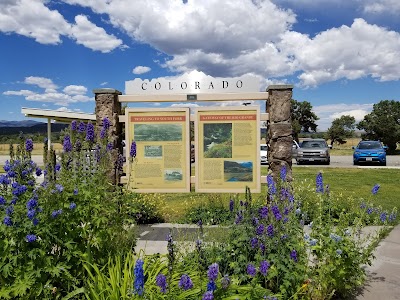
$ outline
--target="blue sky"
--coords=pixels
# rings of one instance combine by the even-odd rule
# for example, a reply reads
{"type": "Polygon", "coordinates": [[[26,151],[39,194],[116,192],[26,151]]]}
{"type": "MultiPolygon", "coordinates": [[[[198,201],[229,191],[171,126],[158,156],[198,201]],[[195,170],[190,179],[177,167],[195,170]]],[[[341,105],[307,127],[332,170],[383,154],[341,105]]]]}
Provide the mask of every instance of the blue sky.
{"type": "Polygon", "coordinates": [[[187,0],[7,0],[1,0],[0,5],[0,107],[0,120],[22,120],[21,107],[29,107],[87,112],[95,112],[93,89],[107,87],[124,91],[126,81],[136,78],[150,79],[168,76],[177,76],[196,70],[214,77],[234,77],[252,74],[260,79],[260,90],[271,84],[294,84],[293,98],[299,101],[309,100],[320,119],[319,130],[327,129],[334,118],[344,114],[354,115],[358,121],[371,111],[373,104],[385,99],[400,100],[400,0],[187,0]]]}

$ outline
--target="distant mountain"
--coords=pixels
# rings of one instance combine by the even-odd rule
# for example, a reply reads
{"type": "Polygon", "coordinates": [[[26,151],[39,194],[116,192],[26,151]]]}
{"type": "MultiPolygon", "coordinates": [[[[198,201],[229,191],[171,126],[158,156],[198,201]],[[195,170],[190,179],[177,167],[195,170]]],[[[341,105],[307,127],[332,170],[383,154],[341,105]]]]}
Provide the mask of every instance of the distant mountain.
{"type": "Polygon", "coordinates": [[[45,124],[44,123],[31,120],[14,121],[0,120],[0,127],[29,127],[41,124],[45,124]]]}
{"type": "MultiPolygon", "coordinates": [[[[21,132],[25,134],[37,134],[35,133],[47,134],[47,125],[48,124],[39,122],[31,121],[36,123],[32,126],[22,126],[14,127],[10,126],[6,127],[4,126],[0,126],[0,135],[9,135],[18,134],[21,132]]],[[[51,131],[54,132],[59,132],[64,129],[68,127],[70,125],[66,124],[55,123],[51,125],[51,131]]],[[[11,121],[6,121],[9,122],[11,121]]]]}

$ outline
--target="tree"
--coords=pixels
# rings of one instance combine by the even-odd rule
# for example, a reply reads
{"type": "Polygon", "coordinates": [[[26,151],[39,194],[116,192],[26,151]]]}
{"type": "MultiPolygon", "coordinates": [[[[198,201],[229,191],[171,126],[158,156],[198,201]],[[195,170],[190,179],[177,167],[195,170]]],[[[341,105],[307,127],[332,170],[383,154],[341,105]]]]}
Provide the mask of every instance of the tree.
{"type": "Polygon", "coordinates": [[[298,136],[301,131],[309,133],[311,129],[311,131],[316,132],[317,125],[315,122],[319,119],[316,114],[312,110],[312,106],[310,102],[306,101],[300,102],[296,100],[292,99],[291,102],[291,110],[292,124],[294,137],[298,142],[298,136]]]}
{"type": "Polygon", "coordinates": [[[363,139],[379,140],[389,147],[389,151],[392,152],[396,149],[396,143],[400,141],[400,102],[393,100],[383,100],[378,103],[373,105],[373,109],[371,113],[366,115],[362,121],[357,125],[357,128],[366,132],[362,136],[363,139]]]}
{"type": "Polygon", "coordinates": [[[348,115],[344,115],[339,118],[334,119],[331,126],[327,131],[326,134],[326,138],[331,140],[331,144],[333,147],[334,142],[336,142],[340,144],[342,144],[346,143],[346,138],[349,138],[353,136],[355,127],[355,118],[352,116],[348,115]]]}

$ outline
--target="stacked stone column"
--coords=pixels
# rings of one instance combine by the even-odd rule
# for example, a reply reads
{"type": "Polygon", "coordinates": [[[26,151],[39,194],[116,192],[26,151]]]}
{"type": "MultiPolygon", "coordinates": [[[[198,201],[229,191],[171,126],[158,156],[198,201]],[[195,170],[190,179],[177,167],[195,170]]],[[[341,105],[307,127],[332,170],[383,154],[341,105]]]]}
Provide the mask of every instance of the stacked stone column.
{"type": "Polygon", "coordinates": [[[103,120],[106,116],[110,121],[111,125],[109,131],[109,140],[113,145],[113,150],[111,150],[112,167],[108,170],[107,170],[110,182],[114,185],[120,184],[120,176],[121,176],[114,166],[115,166],[118,159],[118,155],[122,153],[123,149],[122,140],[122,123],[119,122],[119,115],[122,113],[121,104],[118,100],[118,95],[123,94],[117,90],[113,89],[96,89],[92,91],[95,95],[96,109],[95,107],[96,121],[96,126],[97,132],[101,131],[103,120]]]}
{"type": "Polygon", "coordinates": [[[287,172],[287,180],[292,182],[292,145],[293,141],[291,115],[291,104],[293,85],[272,85],[267,88],[268,98],[266,105],[266,111],[269,115],[267,137],[269,169],[275,180],[279,179],[281,167],[286,166],[287,172]]]}

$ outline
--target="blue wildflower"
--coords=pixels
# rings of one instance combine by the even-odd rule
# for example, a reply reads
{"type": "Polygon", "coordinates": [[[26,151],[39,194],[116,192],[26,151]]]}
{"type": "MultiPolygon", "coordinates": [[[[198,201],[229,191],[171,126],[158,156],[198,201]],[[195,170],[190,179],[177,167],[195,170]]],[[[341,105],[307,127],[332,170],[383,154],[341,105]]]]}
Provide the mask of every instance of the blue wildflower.
{"type": "Polygon", "coordinates": [[[54,210],[51,215],[54,219],[55,218],[60,215],[62,214],[62,209],[58,209],[60,210],[54,210]]]}
{"type": "Polygon", "coordinates": [[[336,252],[336,253],[339,257],[342,253],[342,250],[341,249],[337,249],[336,252]]]}
{"type": "Polygon", "coordinates": [[[65,135],[63,142],[63,148],[64,152],[68,153],[72,151],[72,144],[70,138],[70,136],[69,135],[65,135]]]}
{"type": "Polygon", "coordinates": [[[253,226],[257,226],[259,223],[259,219],[255,217],[252,217],[252,222],[253,226]]]}
{"type": "Polygon", "coordinates": [[[278,221],[282,219],[282,216],[278,207],[279,206],[274,205],[273,207],[272,205],[272,211],[276,220],[278,220],[278,221]]]}
{"type": "Polygon", "coordinates": [[[253,277],[255,276],[257,271],[254,265],[250,263],[247,265],[247,269],[246,270],[248,275],[252,276],[253,277]]]}
{"type": "Polygon", "coordinates": [[[216,286],[215,282],[211,280],[210,280],[207,285],[207,291],[215,291],[217,287],[216,286]]]}
{"type": "Polygon", "coordinates": [[[263,224],[261,224],[257,227],[256,232],[257,235],[262,235],[264,233],[264,229],[265,229],[263,224]]]}
{"type": "Polygon", "coordinates": [[[335,242],[339,242],[342,241],[342,237],[333,233],[331,233],[330,236],[330,238],[334,240],[335,242]]]}
{"type": "Polygon", "coordinates": [[[10,179],[5,175],[0,175],[0,184],[7,185],[11,183],[10,179]]]}
{"type": "Polygon", "coordinates": [[[39,221],[37,218],[34,218],[32,221],[33,225],[36,226],[38,225],[39,221]]]}
{"type": "Polygon", "coordinates": [[[9,161],[7,159],[3,167],[4,171],[6,172],[10,171],[12,167],[9,161]]]}
{"type": "Polygon", "coordinates": [[[70,210],[74,210],[76,207],[76,205],[73,201],[72,204],[71,202],[69,206],[70,210]]]}
{"type": "Polygon", "coordinates": [[[27,210],[28,209],[32,209],[35,208],[38,204],[37,199],[35,199],[34,197],[30,199],[29,200],[26,205],[27,210]]]}
{"type": "Polygon", "coordinates": [[[214,300],[214,298],[213,291],[211,290],[209,290],[203,294],[202,299],[203,300],[214,300]]]}
{"type": "Polygon", "coordinates": [[[131,158],[135,158],[137,153],[136,154],[137,149],[135,148],[137,148],[135,140],[134,142],[133,140],[131,145],[130,152],[130,156],[131,158]]]}
{"type": "Polygon", "coordinates": [[[319,172],[316,177],[316,192],[323,193],[324,191],[323,179],[322,174],[323,173],[319,172]]]}
{"type": "Polygon", "coordinates": [[[78,132],[80,133],[84,133],[86,129],[86,126],[84,122],[80,122],[78,128],[78,132]]]}
{"type": "Polygon", "coordinates": [[[167,279],[165,275],[160,273],[160,274],[157,275],[156,280],[156,284],[159,288],[160,286],[160,291],[161,293],[165,293],[167,292],[167,288],[168,284],[167,283],[167,279]]]}
{"type": "Polygon", "coordinates": [[[231,197],[229,204],[229,208],[230,212],[233,212],[234,208],[234,201],[231,197]]]}
{"type": "Polygon", "coordinates": [[[30,209],[29,211],[28,209],[27,216],[30,220],[33,220],[34,216],[35,218],[36,211],[34,209],[30,209]]]}
{"type": "Polygon", "coordinates": [[[113,143],[111,142],[109,142],[106,147],[106,150],[109,151],[113,150],[114,146],[113,148],[113,143]]]}
{"type": "Polygon", "coordinates": [[[380,186],[381,185],[377,184],[372,188],[372,191],[371,191],[373,195],[377,194],[378,190],[379,190],[380,186]]]}
{"type": "Polygon", "coordinates": [[[272,224],[270,224],[271,225],[268,225],[267,230],[267,234],[270,238],[271,237],[274,235],[274,228],[272,224]]]}
{"type": "Polygon", "coordinates": [[[5,205],[6,203],[6,201],[4,197],[2,196],[0,196],[0,205],[5,205]]]}
{"type": "Polygon", "coordinates": [[[78,195],[78,190],[76,187],[73,192],[74,195],[78,195]]]}
{"type": "Polygon", "coordinates": [[[267,218],[268,214],[268,207],[264,206],[260,208],[259,211],[259,215],[261,219],[263,219],[267,218]]]}
{"type": "Polygon", "coordinates": [[[387,219],[387,213],[386,212],[382,212],[380,215],[380,218],[381,222],[385,222],[387,219]]]}
{"type": "Polygon", "coordinates": [[[276,189],[274,180],[271,174],[270,174],[268,175],[267,176],[268,193],[269,195],[273,195],[276,194],[276,189]]]}
{"type": "Polygon", "coordinates": [[[144,274],[143,265],[144,263],[142,259],[138,259],[136,262],[134,269],[134,277],[135,275],[134,284],[134,290],[137,295],[142,296],[144,291],[144,274]]]}
{"type": "Polygon", "coordinates": [[[242,223],[240,222],[243,220],[243,216],[241,211],[239,211],[236,216],[235,223],[236,224],[242,223]]]}
{"type": "Polygon", "coordinates": [[[90,142],[94,142],[95,133],[93,124],[89,122],[87,125],[86,130],[86,141],[90,142]]]}
{"type": "Polygon", "coordinates": [[[187,274],[183,274],[180,279],[178,286],[182,289],[184,290],[188,290],[192,288],[193,288],[193,283],[191,279],[187,274]]]}
{"type": "Polygon", "coordinates": [[[55,184],[55,187],[58,192],[61,193],[63,192],[64,188],[61,184],[55,184]]]}
{"type": "Polygon", "coordinates": [[[36,235],[32,234],[28,234],[26,237],[26,241],[29,243],[31,243],[35,241],[36,241],[37,238],[36,235]]]}
{"type": "Polygon", "coordinates": [[[32,152],[33,148],[33,143],[32,139],[27,139],[25,142],[25,148],[27,152],[32,152]]]}
{"type": "Polygon", "coordinates": [[[214,263],[209,266],[207,274],[209,279],[212,281],[215,281],[217,278],[218,277],[219,267],[217,263],[214,263]]]}
{"type": "Polygon", "coordinates": [[[254,237],[250,240],[250,244],[253,249],[257,247],[258,245],[258,239],[255,237],[254,237]]]}
{"type": "Polygon", "coordinates": [[[78,126],[76,119],[75,121],[74,119],[71,123],[71,129],[72,131],[76,131],[78,126]]]}
{"type": "Polygon", "coordinates": [[[286,166],[282,166],[280,172],[280,177],[282,181],[286,181],[287,171],[286,166]]]}
{"type": "Polygon", "coordinates": [[[10,217],[9,216],[5,216],[3,222],[6,226],[12,226],[13,224],[13,223],[10,217]]]}
{"type": "Polygon", "coordinates": [[[374,211],[372,207],[369,207],[367,210],[367,214],[370,214],[374,212],[372,211],[374,211]]]}
{"type": "Polygon", "coordinates": [[[7,207],[6,210],[6,215],[10,216],[14,211],[14,209],[13,205],[11,205],[7,207]]]}
{"type": "Polygon", "coordinates": [[[265,276],[267,275],[268,270],[270,266],[269,262],[264,260],[265,261],[261,261],[260,264],[259,270],[262,275],[265,276]]]}
{"type": "Polygon", "coordinates": [[[297,262],[298,261],[297,257],[297,253],[296,250],[292,250],[290,254],[290,258],[294,261],[297,262]]]}
{"type": "Polygon", "coordinates": [[[317,244],[318,240],[316,239],[311,239],[309,242],[310,246],[315,246],[317,244]]]}

